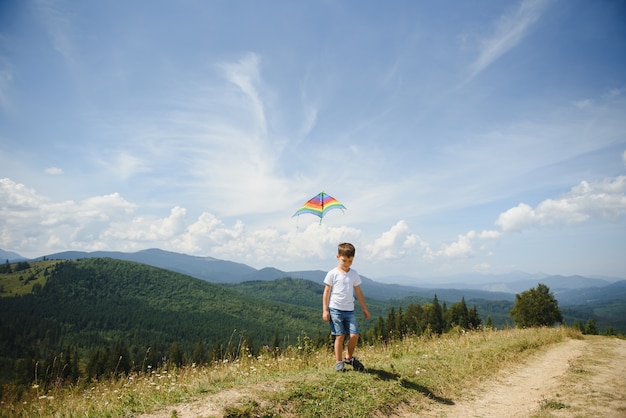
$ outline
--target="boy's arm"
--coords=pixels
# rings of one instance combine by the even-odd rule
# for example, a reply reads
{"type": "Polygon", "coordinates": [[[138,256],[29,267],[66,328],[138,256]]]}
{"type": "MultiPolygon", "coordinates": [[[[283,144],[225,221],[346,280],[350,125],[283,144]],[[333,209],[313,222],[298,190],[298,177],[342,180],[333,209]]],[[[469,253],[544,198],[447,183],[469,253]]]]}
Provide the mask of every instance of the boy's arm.
{"type": "Polygon", "coordinates": [[[354,289],[358,300],[361,306],[365,319],[369,319],[370,317],[370,313],[366,305],[364,296],[360,286],[355,286],[354,289]]]}
{"type": "Polygon", "coordinates": [[[329,301],[332,287],[329,285],[325,285],[325,287],[323,295],[323,314],[322,316],[324,321],[329,322],[330,320],[329,305],[329,301]]]}

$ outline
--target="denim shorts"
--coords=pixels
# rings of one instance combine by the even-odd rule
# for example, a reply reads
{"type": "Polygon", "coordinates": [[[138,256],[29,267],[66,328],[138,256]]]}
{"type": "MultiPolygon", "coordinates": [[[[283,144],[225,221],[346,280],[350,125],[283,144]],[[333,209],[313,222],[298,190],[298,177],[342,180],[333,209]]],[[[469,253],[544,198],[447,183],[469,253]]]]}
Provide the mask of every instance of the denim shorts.
{"type": "Polygon", "coordinates": [[[359,333],[354,311],[346,311],[330,308],[329,311],[331,318],[330,322],[331,334],[336,335],[357,334],[359,333]]]}

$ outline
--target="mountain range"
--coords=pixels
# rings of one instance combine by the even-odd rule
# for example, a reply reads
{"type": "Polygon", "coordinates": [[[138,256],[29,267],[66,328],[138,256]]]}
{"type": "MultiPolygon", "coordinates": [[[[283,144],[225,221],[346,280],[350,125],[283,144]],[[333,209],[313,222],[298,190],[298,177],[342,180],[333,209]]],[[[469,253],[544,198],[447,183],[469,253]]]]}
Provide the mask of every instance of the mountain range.
{"type": "MultiPolygon", "coordinates": [[[[362,276],[363,288],[367,293],[381,300],[392,299],[399,299],[409,296],[416,296],[431,298],[436,294],[440,300],[457,301],[463,297],[468,301],[475,300],[514,301],[516,294],[535,287],[540,283],[547,285],[554,294],[561,305],[582,305],[609,302],[617,300],[626,301],[626,280],[593,278],[589,277],[533,274],[517,272],[503,275],[481,275],[474,273],[430,281],[419,280],[419,286],[407,284],[411,282],[418,283],[416,279],[404,277],[395,279],[406,284],[384,283],[362,276]]],[[[326,272],[319,270],[286,272],[271,267],[256,269],[245,264],[208,257],[194,256],[157,249],[147,249],[132,253],[109,251],[86,252],[76,251],[61,252],[47,255],[31,260],[54,259],[73,260],[91,258],[109,258],[137,262],[177,272],[218,284],[232,284],[253,281],[268,281],[286,277],[300,278],[322,284],[326,272]]],[[[16,253],[0,250],[0,259],[4,258],[10,261],[28,260],[16,253]]],[[[393,280],[390,276],[386,281],[393,280]]]]}

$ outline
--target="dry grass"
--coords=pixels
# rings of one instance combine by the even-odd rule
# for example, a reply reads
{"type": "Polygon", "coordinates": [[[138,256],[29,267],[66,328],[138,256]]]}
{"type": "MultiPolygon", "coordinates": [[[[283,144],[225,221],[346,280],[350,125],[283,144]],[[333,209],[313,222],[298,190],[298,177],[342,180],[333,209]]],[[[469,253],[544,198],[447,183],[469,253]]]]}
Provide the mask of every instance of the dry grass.
{"type": "Polygon", "coordinates": [[[389,344],[357,348],[357,354],[367,366],[366,373],[337,373],[332,370],[333,357],[328,350],[313,350],[308,347],[291,347],[278,357],[268,353],[257,357],[244,356],[231,362],[216,363],[209,366],[154,370],[147,373],[134,373],[122,379],[83,383],[70,387],[57,387],[44,394],[36,385],[22,398],[7,396],[6,389],[0,417],[112,417],[135,416],[168,407],[173,408],[172,416],[176,416],[176,406],[199,399],[208,399],[225,390],[236,390],[239,396],[225,406],[222,416],[237,417],[257,416],[310,417],[324,416],[355,417],[390,414],[399,407],[417,412],[430,402],[446,403],[466,389],[492,376],[504,367],[521,362],[529,355],[550,345],[580,335],[570,329],[539,329],[466,332],[455,332],[436,338],[411,337],[389,344]],[[260,393],[254,389],[268,386],[280,389],[260,393]]]}

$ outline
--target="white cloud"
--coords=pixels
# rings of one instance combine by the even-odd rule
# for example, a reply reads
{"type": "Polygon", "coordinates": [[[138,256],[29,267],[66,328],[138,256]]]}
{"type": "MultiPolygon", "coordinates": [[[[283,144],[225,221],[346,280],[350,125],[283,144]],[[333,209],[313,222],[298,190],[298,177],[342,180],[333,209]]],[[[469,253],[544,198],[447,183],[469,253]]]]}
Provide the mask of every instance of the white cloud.
{"type": "Polygon", "coordinates": [[[496,23],[494,33],[490,38],[483,40],[480,53],[478,57],[473,63],[471,67],[471,78],[484,70],[500,57],[513,48],[521,41],[528,32],[532,26],[539,18],[547,2],[543,0],[523,0],[520,5],[519,8],[512,13],[502,16],[496,23]]]}
{"type": "Polygon", "coordinates": [[[546,199],[534,208],[523,203],[500,215],[497,223],[503,230],[472,230],[457,236],[457,240],[445,244],[437,251],[433,251],[431,245],[412,231],[406,221],[401,220],[373,239],[366,239],[361,230],[349,226],[334,227],[314,222],[303,228],[298,228],[293,220],[292,228],[262,227],[250,231],[240,219],[228,225],[212,213],[203,212],[195,219],[188,219],[188,210],[180,206],[173,207],[165,217],[138,215],[141,208],[127,200],[118,193],[96,196],[78,201],[53,202],[47,197],[9,179],[0,179],[0,248],[37,255],[72,249],[87,251],[105,250],[132,251],[155,247],[177,252],[214,257],[246,263],[258,267],[273,266],[287,270],[319,269],[320,261],[332,264],[338,242],[347,241],[355,243],[360,265],[370,270],[375,267],[383,271],[384,262],[399,263],[409,269],[421,263],[446,263],[478,258],[472,269],[486,271],[492,267],[478,257],[491,257],[490,242],[501,237],[502,231],[512,231],[534,226],[579,223],[591,218],[603,219],[615,221],[626,212],[626,176],[591,183],[583,181],[560,199],[546,199]]]}
{"type": "Polygon", "coordinates": [[[44,172],[51,175],[59,175],[63,174],[63,170],[61,168],[55,167],[49,167],[45,169],[44,172]]]}
{"type": "Polygon", "coordinates": [[[228,246],[235,240],[239,239],[244,232],[244,223],[238,220],[232,228],[227,227],[222,221],[218,219],[212,214],[205,212],[200,215],[197,221],[187,227],[184,232],[174,242],[175,245],[183,249],[192,253],[198,253],[209,248],[228,246]]]}
{"type": "Polygon", "coordinates": [[[16,183],[8,178],[2,178],[0,181],[0,210],[5,213],[11,214],[15,216],[24,211],[36,209],[43,200],[33,189],[29,189],[25,185],[16,183]]]}
{"type": "Polygon", "coordinates": [[[501,227],[503,231],[517,231],[533,227],[583,223],[590,219],[595,219],[615,222],[626,213],[626,176],[619,176],[612,179],[606,179],[596,182],[591,182],[584,181],[572,188],[570,192],[558,199],[546,199],[533,208],[527,204],[523,203],[500,214],[495,224],[501,227]]]}
{"type": "Polygon", "coordinates": [[[294,264],[304,266],[322,259],[327,260],[335,253],[337,242],[346,241],[358,242],[361,238],[360,230],[346,226],[333,227],[313,222],[303,229],[294,228],[283,232],[276,228],[268,227],[248,232],[240,219],[231,227],[211,213],[204,212],[194,221],[188,221],[186,208],[178,206],[172,208],[169,215],[163,218],[151,216],[136,216],[137,206],[127,201],[118,193],[88,198],[81,201],[52,202],[47,198],[28,188],[9,179],[0,179],[0,248],[9,248],[14,251],[37,255],[67,250],[95,251],[100,250],[133,251],[155,247],[167,250],[198,255],[208,255],[263,266],[278,263],[294,264]]]}
{"type": "Polygon", "coordinates": [[[491,230],[484,230],[477,236],[481,239],[494,239],[499,238],[501,234],[499,231],[491,230]]]}
{"type": "Polygon", "coordinates": [[[368,245],[366,249],[370,257],[385,260],[391,260],[404,258],[410,255],[417,255],[426,260],[432,259],[432,251],[428,243],[424,241],[417,235],[411,232],[408,225],[404,220],[400,220],[387,231],[374,241],[373,245],[368,245]]]}
{"type": "Polygon", "coordinates": [[[114,240],[118,242],[127,242],[134,241],[138,243],[138,246],[149,244],[151,246],[156,243],[163,244],[176,237],[185,231],[186,227],[186,209],[179,207],[172,208],[168,217],[162,219],[138,217],[130,219],[129,217],[123,218],[111,223],[102,233],[103,237],[108,240],[114,240]]]}
{"type": "Polygon", "coordinates": [[[457,241],[444,245],[441,250],[437,252],[437,255],[447,258],[466,258],[475,254],[476,250],[475,246],[479,245],[478,250],[484,251],[488,248],[484,245],[476,244],[476,240],[482,240],[495,239],[500,236],[500,232],[492,230],[485,230],[479,233],[471,229],[466,235],[459,235],[457,241]]]}
{"type": "Polygon", "coordinates": [[[106,247],[106,232],[110,224],[127,219],[134,211],[136,206],[128,202],[117,193],[93,197],[77,202],[72,201],[52,202],[46,197],[40,195],[35,191],[6,178],[0,180],[0,231],[0,248],[12,248],[18,251],[36,252],[49,250],[84,249],[106,247]]]}
{"type": "Polygon", "coordinates": [[[437,253],[438,255],[447,257],[452,258],[462,258],[470,256],[473,252],[471,240],[473,231],[470,231],[470,233],[466,235],[459,235],[457,241],[443,246],[442,250],[437,253]]]}

